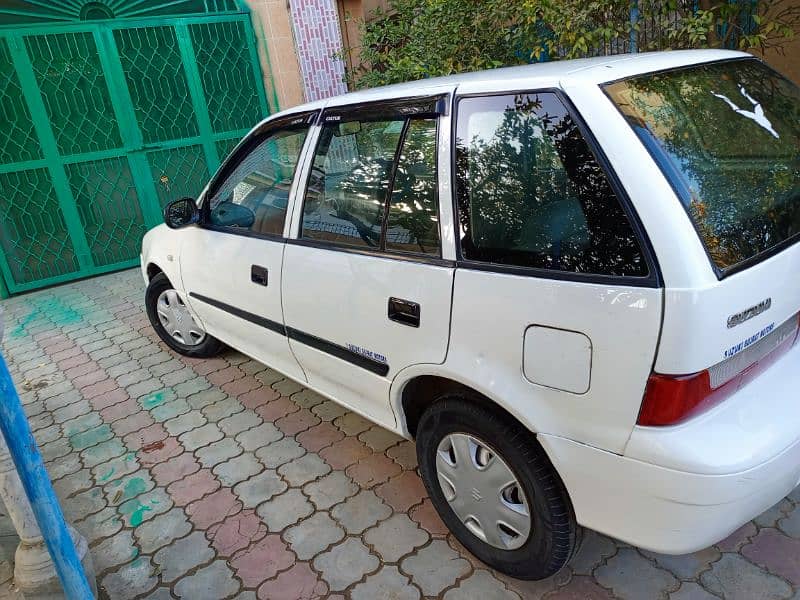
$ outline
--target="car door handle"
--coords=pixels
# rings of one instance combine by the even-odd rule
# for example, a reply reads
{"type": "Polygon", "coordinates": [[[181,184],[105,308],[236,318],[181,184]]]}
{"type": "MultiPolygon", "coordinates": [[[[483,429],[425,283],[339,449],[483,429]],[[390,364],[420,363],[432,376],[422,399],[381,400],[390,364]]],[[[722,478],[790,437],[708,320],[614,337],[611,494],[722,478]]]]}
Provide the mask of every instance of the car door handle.
{"type": "Polygon", "coordinates": [[[420,325],[420,304],[395,297],[390,297],[388,301],[388,319],[409,326],[418,328],[420,325]]]}
{"type": "Polygon", "coordinates": [[[251,265],[251,282],[264,286],[268,286],[268,269],[264,267],[256,265],[251,265]]]}

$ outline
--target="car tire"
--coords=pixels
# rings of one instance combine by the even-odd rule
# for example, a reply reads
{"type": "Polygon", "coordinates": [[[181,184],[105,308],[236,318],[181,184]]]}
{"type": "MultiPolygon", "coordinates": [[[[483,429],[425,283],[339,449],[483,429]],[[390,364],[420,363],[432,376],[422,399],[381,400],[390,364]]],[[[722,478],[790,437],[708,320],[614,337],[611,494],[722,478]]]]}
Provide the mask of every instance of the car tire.
{"type": "Polygon", "coordinates": [[[225,347],[219,340],[202,330],[184,306],[182,300],[164,273],[158,273],[151,280],[147,288],[145,296],[145,302],[147,314],[152,326],[161,339],[172,349],[182,355],[197,358],[208,358],[216,355],[225,347]],[[194,342],[188,344],[181,341],[182,337],[168,331],[159,314],[159,303],[162,299],[165,303],[170,295],[185,314],[182,318],[191,320],[193,333],[203,335],[194,341],[191,335],[187,336],[194,342]]]}
{"type": "MultiPolygon", "coordinates": [[[[416,442],[420,472],[433,504],[446,525],[464,547],[492,568],[518,579],[539,580],[555,574],[571,559],[579,545],[581,530],[576,523],[571,503],[563,483],[533,434],[511,418],[498,411],[487,410],[481,403],[462,394],[446,394],[433,403],[423,414],[418,425],[416,442]],[[515,481],[511,487],[496,491],[493,497],[482,486],[502,471],[502,467],[509,468],[515,481]],[[531,525],[524,540],[517,530],[507,528],[503,521],[509,513],[507,507],[514,507],[515,523],[523,523],[526,511],[531,525]],[[468,449],[471,462],[457,460],[455,446],[468,449]],[[484,520],[498,525],[485,529],[478,524],[484,520]],[[459,481],[452,486],[451,476],[459,481]],[[506,499],[512,493],[511,504],[506,499]]],[[[496,490],[496,484],[489,483],[489,492],[496,490]]]]}

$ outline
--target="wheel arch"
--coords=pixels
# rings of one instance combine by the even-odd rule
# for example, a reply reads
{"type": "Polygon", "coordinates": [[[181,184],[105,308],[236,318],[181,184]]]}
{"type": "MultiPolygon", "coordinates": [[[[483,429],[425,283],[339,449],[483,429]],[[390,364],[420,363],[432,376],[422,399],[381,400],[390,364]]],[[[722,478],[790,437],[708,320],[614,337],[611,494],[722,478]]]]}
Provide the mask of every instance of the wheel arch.
{"type": "Polygon", "coordinates": [[[490,410],[498,412],[515,421],[533,433],[537,433],[530,423],[500,399],[493,397],[487,392],[467,383],[451,373],[429,371],[409,373],[401,379],[399,373],[392,387],[393,404],[398,420],[398,425],[404,435],[410,438],[415,438],[418,424],[423,412],[445,393],[460,393],[468,396],[470,401],[490,410]]]}

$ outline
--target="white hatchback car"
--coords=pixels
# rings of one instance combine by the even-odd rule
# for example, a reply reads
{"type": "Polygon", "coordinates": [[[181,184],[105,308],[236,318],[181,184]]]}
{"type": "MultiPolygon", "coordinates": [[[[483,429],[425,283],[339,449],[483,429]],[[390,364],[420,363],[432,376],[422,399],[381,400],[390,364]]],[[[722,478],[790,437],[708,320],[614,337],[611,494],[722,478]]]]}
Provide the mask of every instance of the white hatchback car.
{"type": "Polygon", "coordinates": [[[238,145],[197,201],[183,198],[165,207],[165,225],[146,234],[142,254],[148,315],[163,341],[188,356],[211,356],[223,342],[416,443],[420,472],[436,509],[457,538],[484,562],[515,577],[535,579],[552,575],[574,555],[582,525],[655,552],[686,553],[711,545],[785,496],[800,482],[800,235],[800,89],[748,54],[723,51],[687,51],[620,56],[527,66],[428,80],[365,91],[295,107],[264,120],[238,145]]]}

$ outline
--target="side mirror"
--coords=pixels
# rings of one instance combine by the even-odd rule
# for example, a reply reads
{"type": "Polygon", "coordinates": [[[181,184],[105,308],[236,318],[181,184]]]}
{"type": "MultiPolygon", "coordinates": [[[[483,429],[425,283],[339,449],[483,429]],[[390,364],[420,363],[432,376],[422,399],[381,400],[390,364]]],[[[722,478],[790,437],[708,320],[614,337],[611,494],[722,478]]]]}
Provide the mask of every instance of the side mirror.
{"type": "Polygon", "coordinates": [[[163,216],[165,224],[170,228],[177,229],[199,222],[200,214],[194,199],[186,197],[171,202],[165,207],[163,216]]]}

